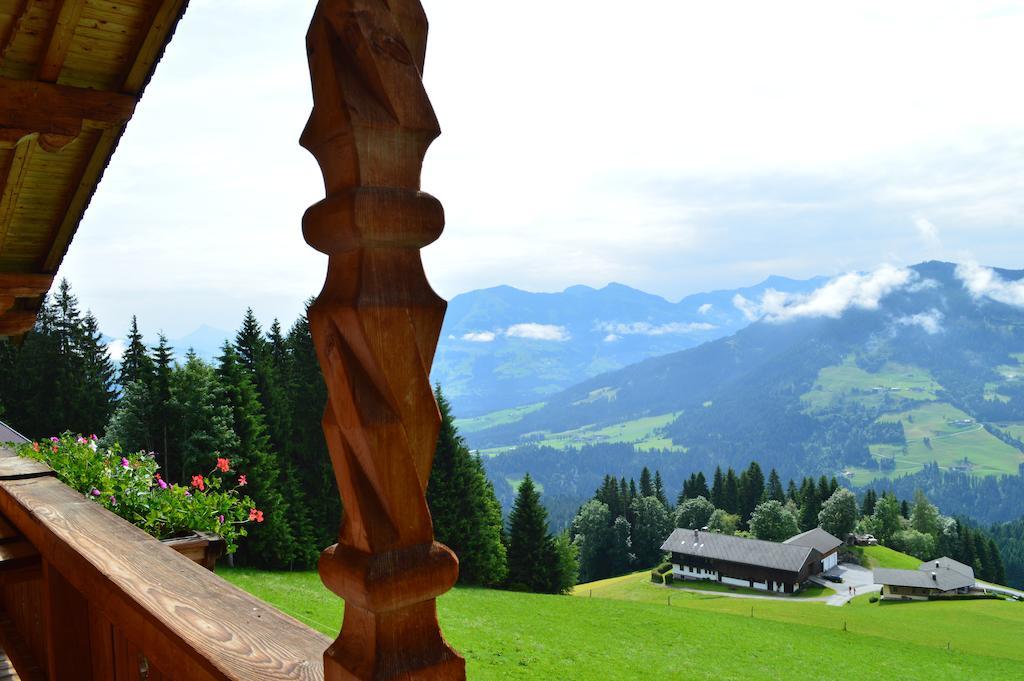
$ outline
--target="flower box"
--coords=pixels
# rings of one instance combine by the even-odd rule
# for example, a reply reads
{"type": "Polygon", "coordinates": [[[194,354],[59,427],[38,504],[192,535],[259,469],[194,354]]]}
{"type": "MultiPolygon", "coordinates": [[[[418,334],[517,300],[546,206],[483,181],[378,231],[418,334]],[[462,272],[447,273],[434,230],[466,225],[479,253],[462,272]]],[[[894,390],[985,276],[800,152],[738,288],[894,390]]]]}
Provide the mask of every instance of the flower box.
{"type": "Polygon", "coordinates": [[[220,535],[210,532],[193,532],[183,536],[170,538],[162,540],[165,545],[187,558],[211,571],[215,569],[218,559],[224,556],[226,552],[226,542],[220,535]]]}

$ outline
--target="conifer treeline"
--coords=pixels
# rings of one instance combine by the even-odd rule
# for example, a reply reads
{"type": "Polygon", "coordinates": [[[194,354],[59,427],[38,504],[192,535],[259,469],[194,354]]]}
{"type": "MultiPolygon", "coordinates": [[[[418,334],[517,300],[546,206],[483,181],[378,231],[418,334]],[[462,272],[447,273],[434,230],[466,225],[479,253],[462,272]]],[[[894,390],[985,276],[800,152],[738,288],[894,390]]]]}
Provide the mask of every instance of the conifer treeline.
{"type": "Polygon", "coordinates": [[[154,345],[148,345],[133,317],[119,373],[111,361],[92,314],[82,312],[66,281],[46,300],[35,327],[20,349],[0,344],[0,412],[29,437],[40,438],[64,432],[103,434],[107,445],[119,443],[124,450],[155,452],[167,481],[186,483],[193,474],[206,474],[218,455],[230,458],[234,469],[248,476],[248,493],[263,512],[266,522],[250,528],[250,538],[239,547],[238,559],[249,564],[272,567],[313,567],[321,548],[336,542],[340,503],[320,424],[327,396],[304,315],[285,334],[278,320],[264,333],[250,308],[233,343],[226,341],[214,365],[190,352],[178,359],[162,333],[154,345]]]}

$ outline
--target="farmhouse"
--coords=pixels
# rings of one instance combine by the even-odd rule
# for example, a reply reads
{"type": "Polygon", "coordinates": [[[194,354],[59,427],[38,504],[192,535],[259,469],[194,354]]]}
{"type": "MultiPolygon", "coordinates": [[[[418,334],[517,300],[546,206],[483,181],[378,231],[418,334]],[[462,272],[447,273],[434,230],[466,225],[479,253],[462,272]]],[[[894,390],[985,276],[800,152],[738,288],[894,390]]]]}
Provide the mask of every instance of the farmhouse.
{"type": "MultiPolygon", "coordinates": [[[[821,572],[824,555],[816,546],[772,542],[689,529],[676,529],[663,545],[661,550],[670,552],[674,578],[716,581],[725,584],[783,593],[794,593],[812,576],[821,572]]],[[[816,535],[818,544],[834,552],[842,542],[830,535],[831,541],[816,535]]],[[[802,544],[812,543],[805,535],[797,535],[802,544]]]]}
{"type": "Polygon", "coordinates": [[[922,563],[918,570],[875,569],[874,574],[875,582],[883,586],[881,598],[885,600],[923,600],[969,594],[976,584],[973,568],[946,557],[935,560],[922,563]]]}
{"type": "Polygon", "coordinates": [[[783,543],[788,545],[813,548],[821,555],[820,562],[820,568],[814,573],[826,572],[838,565],[838,551],[844,542],[819,527],[792,537],[783,543]]]}

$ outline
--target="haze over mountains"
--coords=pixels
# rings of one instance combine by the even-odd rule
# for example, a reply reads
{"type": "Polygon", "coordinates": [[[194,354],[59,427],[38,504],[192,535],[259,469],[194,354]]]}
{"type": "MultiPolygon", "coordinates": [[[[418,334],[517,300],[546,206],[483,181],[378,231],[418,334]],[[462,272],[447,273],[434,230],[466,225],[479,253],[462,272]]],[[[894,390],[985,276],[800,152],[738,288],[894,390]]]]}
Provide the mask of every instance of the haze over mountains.
{"type": "Polygon", "coordinates": [[[753,458],[788,473],[843,474],[861,485],[876,477],[916,472],[934,460],[944,468],[986,476],[1017,473],[1024,456],[1024,271],[994,270],[973,265],[930,262],[908,268],[883,267],[873,272],[841,276],[805,295],[768,290],[758,297],[736,297],[733,304],[760,319],[734,334],[691,349],[654,358],[594,377],[548,398],[542,408],[488,428],[468,428],[470,444],[484,449],[565,442],[566,438],[581,444],[615,441],[615,424],[660,423],[650,434],[661,448],[685,449],[689,458],[740,467],[753,458]]]}
{"type": "Polygon", "coordinates": [[[558,293],[532,293],[505,286],[469,292],[456,297],[450,302],[431,378],[442,385],[456,413],[462,418],[539,402],[583,380],[645,359],[692,347],[729,335],[749,324],[752,319],[734,304],[735,297],[759,298],[771,290],[792,294],[806,293],[824,284],[824,277],[802,281],[773,276],[752,287],[696,294],[675,303],[615,282],[600,289],[577,285],[558,293]]]}

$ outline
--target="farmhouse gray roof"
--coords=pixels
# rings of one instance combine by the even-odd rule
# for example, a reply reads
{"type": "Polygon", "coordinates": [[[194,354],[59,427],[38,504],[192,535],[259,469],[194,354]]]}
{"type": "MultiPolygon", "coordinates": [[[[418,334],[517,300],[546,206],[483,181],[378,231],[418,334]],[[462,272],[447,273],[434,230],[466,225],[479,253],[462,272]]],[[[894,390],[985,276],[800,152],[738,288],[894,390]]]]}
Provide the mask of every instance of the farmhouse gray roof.
{"type": "Polygon", "coordinates": [[[0,444],[11,442],[18,444],[28,442],[28,439],[6,424],[0,421],[0,444]]]}
{"type": "Polygon", "coordinates": [[[900,570],[879,568],[874,570],[874,583],[890,586],[908,587],[926,589],[936,589],[943,592],[972,587],[976,584],[973,576],[964,575],[947,568],[941,568],[928,571],[923,569],[915,570],[900,570]]]}
{"type": "Polygon", "coordinates": [[[661,547],[662,550],[691,556],[793,572],[800,572],[809,559],[812,548],[732,536],[705,531],[696,532],[692,529],[676,529],[661,547]]]}
{"type": "Polygon", "coordinates": [[[823,555],[827,555],[842,546],[843,542],[823,529],[819,527],[790,538],[783,543],[789,545],[800,546],[814,548],[823,555]]]}
{"type": "Polygon", "coordinates": [[[954,560],[948,557],[943,557],[935,560],[922,563],[918,570],[931,572],[937,568],[942,569],[948,569],[975,580],[975,573],[972,567],[954,560]]]}

